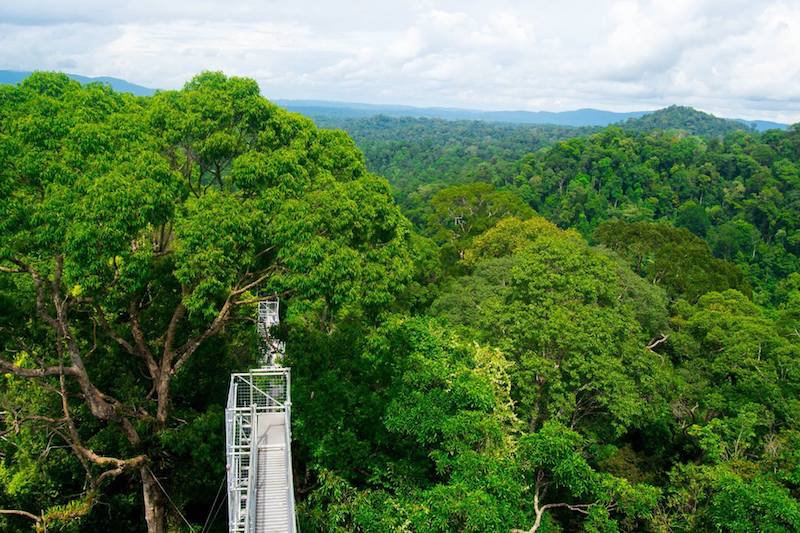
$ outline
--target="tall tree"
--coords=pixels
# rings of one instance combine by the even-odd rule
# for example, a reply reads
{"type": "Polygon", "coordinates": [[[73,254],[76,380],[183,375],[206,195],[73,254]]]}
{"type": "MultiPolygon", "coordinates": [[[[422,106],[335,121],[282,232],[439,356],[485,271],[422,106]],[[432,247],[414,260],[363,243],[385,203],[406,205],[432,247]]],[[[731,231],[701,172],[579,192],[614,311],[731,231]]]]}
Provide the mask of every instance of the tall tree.
{"type": "Polygon", "coordinates": [[[428,231],[443,247],[445,260],[449,262],[463,258],[464,251],[468,248],[473,238],[490,228],[499,220],[508,217],[528,218],[534,214],[533,210],[519,197],[508,191],[497,191],[492,185],[480,182],[454,186],[443,189],[434,195],[430,203],[430,213],[428,217],[428,231]]]}
{"type": "MultiPolygon", "coordinates": [[[[531,433],[540,428],[545,421],[555,419],[569,426],[612,436],[643,420],[650,410],[659,408],[661,398],[660,379],[670,367],[645,348],[648,338],[633,307],[633,303],[665,312],[662,301],[640,279],[632,285],[631,276],[622,275],[628,268],[586,244],[576,233],[559,230],[537,216],[524,222],[513,219],[504,220],[475,240],[475,247],[467,252],[468,264],[474,264],[471,274],[453,280],[432,306],[433,312],[464,328],[469,335],[500,348],[514,364],[510,372],[517,415],[527,423],[531,433]]],[[[663,318],[644,321],[648,324],[663,322],[663,318]]]]}
{"type": "Polygon", "coordinates": [[[708,245],[700,238],[683,228],[676,228],[661,224],[642,222],[609,221],[604,223],[597,229],[595,236],[599,241],[625,258],[637,274],[666,289],[667,293],[674,298],[680,297],[695,301],[706,292],[734,288],[751,294],[751,290],[739,268],[732,263],[714,258],[708,245]]]}
{"type": "MultiPolygon", "coordinates": [[[[113,478],[137,476],[142,489],[144,518],[150,533],[165,531],[168,510],[159,478],[172,477],[174,466],[165,454],[165,443],[189,421],[175,415],[177,409],[198,416],[175,390],[176,382],[202,370],[190,363],[212,343],[223,358],[226,344],[246,330],[236,325],[250,316],[259,294],[278,294],[292,299],[293,313],[311,317],[322,331],[332,331],[338,318],[370,313],[387,304],[411,275],[407,223],[391,200],[387,183],[366,172],[362,156],[343,132],[318,131],[309,120],[285,112],[261,97],[255,81],[205,72],[178,91],[166,91],[144,100],[120,95],[101,85],[80,86],[63,75],[35,74],[17,88],[0,93],[0,260],[2,300],[12,307],[0,333],[0,368],[7,376],[0,386],[4,429],[12,434],[26,427],[49,433],[64,441],[86,473],[80,505],[52,497],[50,511],[25,515],[44,527],[50,521],[88,514],[94,499],[113,478]],[[25,382],[34,401],[20,403],[14,394],[25,382]]],[[[224,371],[215,379],[228,380],[224,371]]]]}

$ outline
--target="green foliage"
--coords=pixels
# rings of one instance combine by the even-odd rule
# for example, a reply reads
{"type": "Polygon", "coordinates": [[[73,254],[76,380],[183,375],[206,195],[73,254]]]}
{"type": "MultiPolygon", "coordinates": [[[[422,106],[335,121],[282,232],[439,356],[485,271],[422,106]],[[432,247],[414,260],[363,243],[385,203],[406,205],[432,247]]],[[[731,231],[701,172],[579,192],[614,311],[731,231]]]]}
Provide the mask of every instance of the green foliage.
{"type": "Polygon", "coordinates": [[[726,466],[711,467],[689,465],[676,469],[671,475],[672,490],[667,500],[670,513],[667,518],[669,527],[678,531],[706,530],[710,531],[775,532],[796,531],[800,526],[800,504],[785,488],[771,480],[769,476],[758,474],[754,476],[738,474],[726,466]]]}
{"type": "MultiPolygon", "coordinates": [[[[435,142],[424,137],[435,126],[411,119],[404,127],[387,119],[352,122],[370,165],[389,176],[406,213],[444,248],[445,281],[427,313],[445,320],[460,336],[499,351],[506,363],[514,423],[508,437],[515,460],[503,469],[509,479],[518,479],[512,501],[527,501],[523,514],[505,525],[551,531],[584,529],[589,531],[652,530],[796,530],[798,475],[796,333],[800,315],[797,236],[798,130],[754,134],[741,126],[698,115],[680,118],[681,109],[671,109],[649,121],[681,118],[691,131],[718,138],[709,139],[642,126],[648,133],[628,133],[633,124],[552,143],[509,164],[506,160],[463,163],[472,174],[444,159],[434,173],[426,166],[449,136],[443,129],[435,142]],[[500,192],[509,206],[522,199],[542,217],[515,207],[496,217],[485,217],[478,200],[500,192]],[[539,505],[545,507],[538,523],[532,503],[537,480],[551,485],[539,505]],[[453,221],[464,212],[479,219],[479,229],[458,228],[453,221]],[[419,138],[393,145],[391,136],[406,126],[419,138]],[[605,246],[593,249],[580,236],[591,236],[605,246]],[[524,462],[522,449],[539,462],[524,462]]],[[[355,466],[337,463],[341,449],[320,464],[346,481],[348,505],[337,507],[343,529],[388,530],[469,530],[475,523],[494,531],[494,522],[478,522],[471,492],[440,479],[442,467],[435,455],[382,467],[383,479],[404,479],[381,488],[351,474],[355,466]],[[418,487],[430,482],[435,491],[408,488],[408,478],[418,487]],[[467,521],[452,521],[452,513],[461,513],[467,521]]],[[[456,379],[445,397],[417,393],[365,404],[394,406],[390,420],[425,448],[443,446],[449,406],[463,395],[456,379]]],[[[363,437],[349,443],[363,465],[371,450],[384,449],[387,437],[369,445],[363,437]]],[[[468,457],[470,437],[479,433],[458,434],[451,456],[468,457]]],[[[357,372],[348,383],[381,382],[357,372]]],[[[486,514],[501,505],[498,500],[482,500],[486,514]]],[[[320,529],[326,524],[323,512],[315,524],[320,529]]],[[[322,509],[334,503],[314,500],[322,509]]]]}
{"type": "Polygon", "coordinates": [[[586,512],[587,518],[584,526],[587,531],[619,531],[619,525],[609,511],[614,510],[615,517],[621,517],[629,524],[650,517],[657,504],[659,493],[658,489],[643,484],[633,485],[624,479],[596,471],[588,462],[584,454],[585,439],[575,432],[556,422],[547,421],[538,432],[521,436],[517,453],[520,459],[522,471],[538,493],[544,489],[564,495],[567,500],[562,507],[571,505],[586,512]]]}
{"type": "Polygon", "coordinates": [[[791,531],[797,529],[800,510],[796,496],[798,459],[796,453],[800,371],[796,342],[763,310],[736,291],[706,294],[693,306],[680,302],[673,323],[676,331],[670,345],[680,378],[680,390],[673,406],[676,421],[685,428],[689,440],[687,452],[696,458],[694,463],[676,465],[670,473],[669,496],[664,502],[661,521],[676,530],[763,531],[791,531]]]}
{"type": "Polygon", "coordinates": [[[685,228],[701,238],[706,236],[710,225],[710,220],[704,207],[693,201],[688,201],[679,208],[675,223],[676,226],[685,228]]]}
{"type": "Polygon", "coordinates": [[[515,178],[514,165],[519,158],[529,152],[559,139],[571,137],[594,130],[594,128],[577,128],[549,125],[527,125],[494,123],[475,121],[453,121],[419,118],[395,118],[378,116],[362,119],[315,117],[319,127],[344,129],[356,142],[365,155],[369,169],[388,178],[394,187],[397,200],[411,220],[421,226],[425,223],[423,211],[431,196],[443,187],[477,181],[503,186],[513,183],[515,178]]]}
{"type": "Polygon", "coordinates": [[[580,237],[556,229],[540,219],[523,222],[512,220],[504,221],[476,241],[476,248],[467,255],[475,266],[471,274],[455,280],[433,305],[432,312],[466,328],[469,335],[499,347],[515,364],[512,374],[517,413],[533,430],[550,418],[599,433],[621,432],[658,406],[658,382],[661,364],[643,349],[645,338],[629,297],[646,298],[655,296],[624,285],[624,267],[586,244],[580,237]],[[488,256],[481,261],[479,253],[488,256]]]}
{"type": "Polygon", "coordinates": [[[304,513],[305,526],[313,530],[326,530],[334,525],[342,530],[380,531],[388,527],[411,531],[481,531],[507,529],[525,519],[521,484],[513,462],[511,432],[516,424],[509,396],[508,363],[498,352],[462,342],[430,320],[391,318],[376,332],[356,346],[349,342],[338,349],[337,364],[315,372],[321,361],[293,360],[296,379],[296,400],[307,407],[298,413],[295,434],[321,486],[314,491],[304,513]]]}
{"type": "Polygon", "coordinates": [[[662,286],[672,298],[685,298],[693,302],[705,293],[733,288],[749,293],[750,289],[738,268],[731,263],[714,258],[705,242],[685,229],[644,222],[628,223],[621,221],[603,223],[598,229],[594,237],[627,260],[634,272],[655,284],[662,286]]]}
{"type": "MultiPolygon", "coordinates": [[[[716,257],[737,263],[760,302],[772,302],[777,281],[800,268],[800,206],[797,191],[800,182],[797,128],[756,134],[739,123],[723,122],[728,130],[724,138],[703,128],[697,131],[706,138],[657,129],[636,133],[627,128],[609,127],[587,137],[577,130],[514,149],[513,160],[482,158],[480,175],[465,173],[460,167],[445,163],[434,172],[424,169],[427,159],[434,156],[429,143],[457,143],[462,139],[461,126],[438,130],[427,122],[409,119],[414,150],[395,150],[390,135],[406,136],[404,127],[388,118],[385,126],[377,118],[374,125],[366,121],[354,121],[351,125],[359,145],[366,150],[370,167],[389,178],[405,212],[420,228],[424,226],[431,199],[443,187],[473,181],[492,183],[498,190],[513,191],[539,214],[563,228],[575,228],[588,238],[605,220],[652,221],[685,227],[707,240],[716,257]],[[385,150],[385,157],[370,157],[385,150]],[[402,165],[392,162],[402,157],[402,165]]],[[[512,129],[496,131],[489,146],[511,142],[525,131],[512,129]]],[[[478,165],[465,157],[459,163],[477,171],[478,165]]],[[[647,115],[653,120],[682,110],[667,110],[662,114],[647,115]]],[[[684,117],[675,123],[691,124],[693,119],[684,117]]]]}
{"type": "Polygon", "coordinates": [[[534,211],[517,196],[507,191],[496,191],[492,185],[484,183],[471,183],[473,184],[452,186],[439,191],[431,198],[426,230],[431,237],[441,245],[446,264],[462,258],[474,237],[481,234],[503,218],[514,217],[525,219],[533,215],[534,211]]]}
{"type": "MultiPolygon", "coordinates": [[[[676,331],[673,342],[675,353],[687,358],[683,364],[687,384],[694,392],[689,395],[690,401],[696,401],[700,408],[711,411],[715,416],[731,416],[752,409],[754,404],[762,406],[769,414],[755,412],[762,426],[772,427],[774,423],[780,426],[800,420],[800,361],[797,341],[789,336],[784,336],[774,322],[757,306],[740,293],[730,290],[722,293],[713,292],[701,297],[696,306],[680,305],[673,321],[676,331]]],[[[746,427],[752,427],[754,422],[742,420],[746,427]]]]}

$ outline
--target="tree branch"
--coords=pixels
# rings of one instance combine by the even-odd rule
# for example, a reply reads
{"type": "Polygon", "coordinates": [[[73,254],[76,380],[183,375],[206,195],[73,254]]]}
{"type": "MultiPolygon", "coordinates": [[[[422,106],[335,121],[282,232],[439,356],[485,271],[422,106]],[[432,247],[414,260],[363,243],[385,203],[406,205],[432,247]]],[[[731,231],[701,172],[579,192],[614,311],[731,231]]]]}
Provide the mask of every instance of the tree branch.
{"type": "Polygon", "coordinates": [[[189,358],[205,340],[219,332],[226,323],[233,305],[230,295],[229,296],[215,318],[206,330],[201,334],[192,338],[174,352],[180,355],[170,373],[174,375],[186,362],[189,358]]]}
{"type": "Polygon", "coordinates": [[[29,265],[14,257],[7,259],[11,262],[19,267],[19,269],[29,274],[33,280],[36,292],[36,306],[37,312],[42,319],[54,328],[58,330],[58,325],[55,319],[46,312],[45,305],[46,297],[44,284],[44,280],[40,274],[29,265]]]}
{"type": "Polygon", "coordinates": [[[147,343],[141,324],[138,303],[135,301],[130,304],[129,309],[131,332],[137,347],[143,357],[156,361],[147,343]]]}
{"type": "Polygon", "coordinates": [[[40,525],[42,521],[41,517],[38,516],[26,511],[21,510],[5,509],[0,509],[0,515],[13,515],[20,516],[31,519],[38,525],[40,525]]]}
{"type": "Polygon", "coordinates": [[[231,296],[238,296],[259,285],[268,278],[274,274],[279,267],[276,265],[272,265],[266,269],[253,281],[241,287],[237,287],[237,288],[231,291],[231,296]]]}
{"type": "Polygon", "coordinates": [[[95,305],[94,308],[96,313],[95,315],[98,321],[105,332],[127,352],[132,355],[143,359],[153,380],[157,380],[159,373],[158,366],[151,354],[147,351],[142,351],[133,345],[123,337],[116,332],[108,322],[102,309],[99,305],[95,305]]]}
{"type": "MultiPolygon", "coordinates": [[[[62,255],[56,255],[54,272],[51,284],[52,292],[52,300],[56,313],[54,318],[45,316],[47,321],[53,326],[59,340],[55,346],[61,356],[62,342],[66,345],[68,354],[72,365],[69,374],[74,377],[80,387],[87,405],[94,416],[102,420],[111,420],[119,423],[126,436],[132,444],[138,444],[140,440],[138,433],[128,419],[120,413],[125,408],[121,402],[101,392],[90,379],[82,358],[80,348],[75,338],[72,334],[67,314],[69,298],[61,299],[61,280],[63,269],[63,259],[62,255]]],[[[32,275],[37,285],[37,307],[41,306],[39,300],[44,295],[43,279],[31,269],[32,275]]],[[[61,371],[59,375],[62,379],[67,372],[61,371]]],[[[19,267],[24,268],[22,262],[19,267]]]]}
{"type": "Polygon", "coordinates": [[[583,514],[588,514],[588,508],[593,504],[579,504],[557,503],[553,503],[551,504],[547,504],[541,507],[541,510],[544,511],[548,509],[557,508],[566,508],[572,511],[579,512],[583,514]]]}
{"type": "MultiPolygon", "coordinates": [[[[68,442],[76,453],[80,456],[93,463],[100,466],[113,466],[120,471],[141,466],[147,460],[145,456],[141,455],[128,459],[121,459],[99,455],[89,448],[85,447],[82,443],[73,419],[70,414],[64,377],[62,374],[59,379],[61,389],[62,409],[69,436],[68,442]]],[[[97,482],[103,479],[103,473],[97,482]]]]}
{"type": "MultiPolygon", "coordinates": [[[[181,300],[176,307],[173,313],[166,331],[165,339],[162,357],[162,361],[172,357],[174,343],[178,325],[185,314],[186,308],[181,300]]],[[[171,361],[168,361],[167,365],[171,365],[171,361]]]]}
{"type": "Polygon", "coordinates": [[[246,299],[242,300],[236,300],[232,302],[232,305],[240,306],[255,303],[262,301],[266,298],[284,298],[292,294],[293,292],[292,290],[288,290],[280,293],[273,293],[269,295],[265,296],[260,296],[246,299]]]}
{"type": "Polygon", "coordinates": [[[42,368],[36,368],[32,369],[20,367],[0,357],[0,370],[14,375],[18,377],[29,378],[38,378],[63,374],[75,376],[77,371],[72,367],[53,366],[42,368]]]}
{"type": "Polygon", "coordinates": [[[140,356],[140,355],[129,342],[112,328],[108,322],[102,309],[99,305],[94,305],[95,315],[103,330],[116,342],[131,355],[140,356]]]}
{"type": "Polygon", "coordinates": [[[670,335],[661,335],[661,337],[656,339],[651,340],[651,342],[646,345],[646,349],[651,350],[651,351],[660,344],[668,340],[669,336],[670,335]]]}

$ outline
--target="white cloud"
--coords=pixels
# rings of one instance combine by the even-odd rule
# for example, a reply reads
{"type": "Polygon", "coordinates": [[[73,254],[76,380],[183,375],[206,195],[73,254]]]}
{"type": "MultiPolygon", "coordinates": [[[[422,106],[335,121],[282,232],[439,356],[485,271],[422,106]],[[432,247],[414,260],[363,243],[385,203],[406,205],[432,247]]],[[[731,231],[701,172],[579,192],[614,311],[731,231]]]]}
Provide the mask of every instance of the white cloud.
{"type": "Polygon", "coordinates": [[[565,1],[461,0],[388,2],[353,0],[335,2],[234,0],[144,0],[115,8],[102,1],[31,0],[0,5],[0,68],[65,70],[88,75],[112,75],[153,87],[176,88],[200,70],[215,69],[256,78],[269,98],[310,98],[493,109],[570,109],[589,106],[621,110],[650,109],[677,102],[724,115],[800,122],[800,1],[796,0],[569,0],[565,1]]]}

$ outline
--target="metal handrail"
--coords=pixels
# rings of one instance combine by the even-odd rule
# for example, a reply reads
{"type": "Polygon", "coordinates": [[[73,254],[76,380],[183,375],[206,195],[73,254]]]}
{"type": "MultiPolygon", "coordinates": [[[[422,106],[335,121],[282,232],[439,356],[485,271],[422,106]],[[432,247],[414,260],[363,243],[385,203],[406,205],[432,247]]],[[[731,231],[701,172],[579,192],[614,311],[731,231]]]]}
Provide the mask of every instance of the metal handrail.
{"type": "MultiPolygon", "coordinates": [[[[253,494],[255,491],[255,484],[257,477],[258,461],[257,456],[258,426],[258,419],[256,412],[255,405],[251,405],[251,431],[250,436],[251,446],[249,458],[248,475],[248,494],[253,494]]],[[[255,532],[256,521],[254,515],[257,508],[252,503],[254,499],[247,497],[245,513],[245,530],[251,533],[255,532]]]]}
{"type": "Polygon", "coordinates": [[[230,384],[226,412],[226,444],[228,452],[230,531],[238,533],[253,533],[258,529],[259,511],[257,495],[258,490],[259,462],[264,470],[264,461],[271,462],[273,453],[283,453],[285,460],[285,476],[287,496],[287,532],[295,533],[299,530],[294,510],[295,505],[292,472],[291,445],[291,396],[290,369],[281,367],[253,369],[246,373],[234,373],[230,384]],[[284,449],[259,456],[259,449],[268,446],[261,438],[269,432],[270,426],[284,424],[284,443],[274,445],[284,449]],[[259,424],[260,414],[277,413],[283,412],[282,421],[271,425],[264,420],[259,424]],[[278,401],[275,396],[282,398],[283,402],[278,401]]]}
{"type": "Polygon", "coordinates": [[[251,389],[251,398],[253,390],[257,391],[267,398],[273,402],[278,406],[283,407],[284,403],[277,400],[269,394],[257,386],[251,381],[248,381],[245,377],[241,376],[239,379],[250,385],[251,389]]]}
{"type": "Polygon", "coordinates": [[[284,413],[285,433],[284,431],[286,455],[286,472],[288,499],[287,500],[289,504],[287,510],[288,515],[287,524],[289,524],[289,529],[290,533],[298,533],[299,530],[296,519],[294,495],[294,486],[292,476],[291,432],[291,419],[290,415],[291,403],[290,400],[287,404],[287,408],[284,413]]]}

